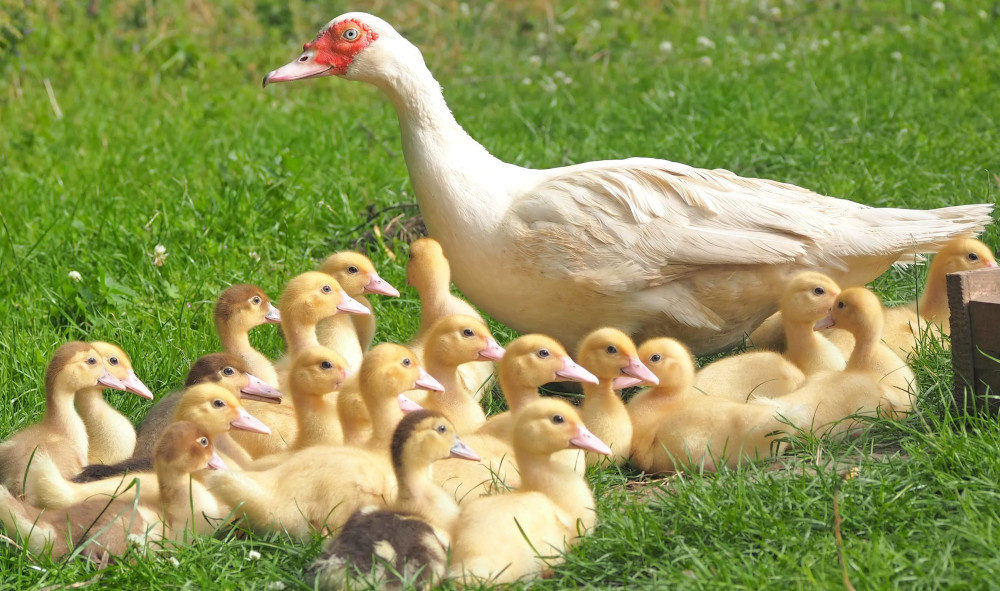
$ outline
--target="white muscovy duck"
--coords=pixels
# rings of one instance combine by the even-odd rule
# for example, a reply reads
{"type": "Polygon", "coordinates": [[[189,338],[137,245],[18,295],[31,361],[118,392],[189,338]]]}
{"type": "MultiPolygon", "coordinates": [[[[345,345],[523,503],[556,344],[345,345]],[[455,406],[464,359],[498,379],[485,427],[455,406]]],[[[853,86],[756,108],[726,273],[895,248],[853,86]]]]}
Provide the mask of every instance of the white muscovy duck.
{"type": "Polygon", "coordinates": [[[400,121],[403,151],[417,199],[430,235],[440,242],[452,267],[454,284],[479,308],[518,331],[550,334],[572,350],[592,330],[606,325],[622,329],[638,342],[667,334],[685,342],[698,354],[733,346],[776,309],[781,289],[793,275],[807,269],[822,272],[844,286],[865,284],[895,263],[909,261],[917,253],[933,251],[955,236],[979,233],[990,221],[991,204],[965,205],[926,211],[869,207],[775,181],[741,177],[729,171],[699,169],[669,161],[647,158],[594,162],[546,170],[527,169],[502,162],[471,138],[455,120],[419,50],[380,18],[357,12],[340,15],[325,26],[297,59],[265,76],[264,84],[332,75],[370,83],[383,90],[394,104],[400,121]]]}

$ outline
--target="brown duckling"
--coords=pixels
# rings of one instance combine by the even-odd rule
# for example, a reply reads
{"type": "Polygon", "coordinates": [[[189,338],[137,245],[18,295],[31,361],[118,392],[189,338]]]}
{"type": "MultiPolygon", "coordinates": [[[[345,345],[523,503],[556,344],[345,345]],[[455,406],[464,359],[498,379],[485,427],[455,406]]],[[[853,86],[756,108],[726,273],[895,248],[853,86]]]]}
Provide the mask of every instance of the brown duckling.
{"type": "Polygon", "coordinates": [[[323,553],[309,568],[309,580],[318,589],[342,589],[353,579],[365,580],[370,575],[380,584],[391,583],[433,585],[440,581],[445,571],[450,532],[458,518],[459,510],[455,500],[432,481],[430,476],[436,460],[452,457],[477,461],[480,457],[459,439],[454,428],[442,414],[428,410],[417,410],[406,415],[396,428],[391,445],[392,464],[399,485],[397,495],[388,510],[362,509],[350,517],[338,534],[327,546],[323,553]]]}
{"type": "Polygon", "coordinates": [[[521,474],[521,486],[516,492],[476,498],[462,505],[458,521],[453,531],[451,554],[450,575],[468,582],[506,583],[539,576],[549,570],[554,561],[596,524],[595,502],[587,481],[569,467],[552,457],[558,450],[579,449],[601,454],[611,454],[610,448],[588,431],[575,409],[563,400],[548,398],[533,400],[515,413],[514,451],[521,474]]]}
{"type": "Polygon", "coordinates": [[[251,373],[276,388],[278,384],[278,377],[271,360],[252,346],[249,339],[249,332],[254,328],[264,324],[281,322],[281,314],[264,291],[255,285],[237,284],[226,289],[219,295],[214,312],[215,325],[224,351],[240,358],[251,373]]]}
{"type": "Polygon", "coordinates": [[[126,391],[126,385],[108,372],[99,353],[89,343],[70,342],[58,347],[48,365],[45,378],[46,408],[41,421],[17,432],[0,445],[0,484],[16,495],[21,495],[23,483],[35,452],[41,450],[47,451],[52,458],[59,473],[66,478],[72,477],[87,463],[88,443],[86,426],[74,407],[74,399],[79,391],[102,386],[126,391]]]}

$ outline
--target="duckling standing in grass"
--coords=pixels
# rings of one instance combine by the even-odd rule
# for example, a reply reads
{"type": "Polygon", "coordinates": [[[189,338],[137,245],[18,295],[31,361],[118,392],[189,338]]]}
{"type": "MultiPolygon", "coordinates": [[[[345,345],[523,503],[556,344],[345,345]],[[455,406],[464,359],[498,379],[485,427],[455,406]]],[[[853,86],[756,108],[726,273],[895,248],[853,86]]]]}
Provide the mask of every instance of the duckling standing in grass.
{"type": "Polygon", "coordinates": [[[444,575],[451,530],[458,518],[459,510],[455,500],[431,480],[434,461],[450,457],[476,461],[480,457],[459,439],[452,425],[442,414],[428,410],[416,410],[406,415],[396,428],[391,445],[392,462],[398,484],[398,492],[389,510],[364,509],[352,515],[322,554],[309,568],[310,584],[321,590],[347,588],[350,580],[383,586],[409,585],[435,586],[444,575]]]}
{"type": "Polygon", "coordinates": [[[614,389],[614,380],[623,377],[630,377],[655,386],[659,380],[639,359],[635,346],[630,337],[620,330],[612,328],[603,328],[590,333],[581,343],[577,358],[580,364],[600,380],[598,384],[583,383],[584,398],[581,415],[588,429],[612,449],[611,456],[592,453],[586,454],[586,464],[591,465],[607,462],[622,464],[626,462],[630,453],[633,428],[626,406],[614,389]]]}
{"type": "Polygon", "coordinates": [[[349,296],[353,298],[368,309],[371,313],[367,315],[338,315],[321,320],[316,327],[317,337],[320,344],[333,350],[343,356],[352,372],[356,372],[359,368],[365,351],[369,349],[374,338],[376,327],[376,320],[372,305],[365,296],[369,294],[379,294],[391,297],[399,297],[399,291],[379,276],[369,258],[361,253],[349,251],[342,251],[330,255],[321,264],[319,270],[334,277],[349,296]]]}
{"type": "Polygon", "coordinates": [[[466,582],[508,583],[521,579],[537,577],[548,571],[560,556],[596,524],[595,502],[587,481],[568,466],[552,457],[557,452],[567,449],[578,449],[606,455],[612,450],[589,431],[574,408],[562,400],[547,398],[532,401],[515,413],[514,451],[521,474],[521,487],[515,492],[472,499],[463,505],[453,532],[450,575],[466,582]]]}
{"type": "MultiPolygon", "coordinates": [[[[88,442],[88,463],[93,464],[98,463],[109,464],[123,461],[132,456],[136,445],[137,435],[130,419],[107,403],[103,396],[102,388],[99,386],[79,391],[75,398],[76,408],[86,427],[88,442]]],[[[123,383],[127,391],[149,400],[153,400],[153,394],[136,375],[129,358],[122,349],[111,343],[97,341],[90,343],[101,356],[107,371],[123,383]]]]}
{"type": "Polygon", "coordinates": [[[676,339],[658,338],[643,343],[639,348],[640,357],[659,379],[659,385],[640,392],[626,405],[634,428],[631,461],[647,473],[670,472],[689,469],[714,471],[723,466],[735,467],[745,462],[778,454],[785,448],[780,440],[790,428],[788,423],[800,421],[809,414],[809,406],[779,403],[769,400],[754,405],[701,393],[693,387],[694,361],[689,350],[676,339]]]}
{"type": "Polygon", "coordinates": [[[236,284],[223,291],[218,298],[214,312],[215,325],[224,351],[240,358],[251,373],[276,388],[278,384],[278,376],[270,359],[253,347],[249,340],[249,331],[266,323],[281,323],[281,314],[264,291],[256,285],[236,284]]]}
{"type": "MultiPolygon", "coordinates": [[[[0,486],[0,520],[11,534],[17,533],[30,551],[38,555],[51,548],[51,559],[59,558],[83,546],[83,555],[101,562],[102,555],[118,556],[127,552],[130,537],[149,539],[182,539],[186,530],[211,535],[229,512],[229,508],[221,505],[198,483],[190,479],[190,473],[207,467],[216,469],[225,467],[215,454],[207,431],[191,423],[177,422],[168,427],[156,446],[154,460],[157,478],[150,483],[159,489],[156,502],[135,504],[133,498],[92,498],[59,510],[40,510],[14,498],[6,488],[0,486]]],[[[41,452],[47,461],[51,461],[46,452],[41,452]]]]}
{"type": "Polygon", "coordinates": [[[845,358],[835,345],[816,332],[817,324],[827,316],[841,288],[831,279],[821,273],[807,272],[794,276],[784,290],[780,302],[784,334],[789,345],[783,355],[770,351],[752,351],[720,359],[702,368],[695,376],[695,388],[708,394],[744,401],[751,397],[773,397],[786,394],[801,386],[807,376],[826,370],[842,370],[846,364],[845,358]]]}
{"type": "Polygon", "coordinates": [[[45,412],[40,422],[20,430],[0,445],[0,484],[16,496],[23,493],[23,483],[36,450],[44,450],[51,456],[59,473],[66,478],[73,477],[88,461],[88,443],[86,426],[74,407],[74,399],[79,391],[102,386],[125,391],[127,386],[108,372],[99,353],[89,343],[69,342],[59,347],[53,355],[47,367],[45,379],[46,405],[45,412]]]}

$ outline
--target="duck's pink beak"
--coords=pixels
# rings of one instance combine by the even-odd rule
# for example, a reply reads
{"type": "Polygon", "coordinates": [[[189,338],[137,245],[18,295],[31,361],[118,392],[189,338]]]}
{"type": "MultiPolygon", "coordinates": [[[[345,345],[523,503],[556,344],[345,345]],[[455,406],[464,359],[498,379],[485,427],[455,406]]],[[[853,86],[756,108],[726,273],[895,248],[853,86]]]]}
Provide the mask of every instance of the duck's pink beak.
{"type": "Polygon", "coordinates": [[[415,382],[414,387],[431,391],[444,392],[445,390],[444,386],[437,380],[422,368],[420,368],[420,374],[418,378],[415,382]]]}
{"type": "Polygon", "coordinates": [[[127,391],[135,394],[139,396],[150,400],[154,399],[154,395],[136,375],[132,369],[129,369],[126,378],[123,382],[127,391]]]}
{"type": "Polygon", "coordinates": [[[569,440],[571,447],[593,452],[604,455],[609,455],[613,452],[608,445],[598,438],[584,426],[582,424],[578,426],[578,434],[569,440]]]}
{"type": "Polygon", "coordinates": [[[214,470],[227,470],[229,469],[227,465],[213,449],[212,455],[208,462],[207,467],[214,470]]]}
{"type": "Polygon", "coordinates": [[[817,322],[814,326],[814,330],[821,330],[833,327],[835,326],[835,322],[831,311],[825,317],[817,322]]]}
{"type": "Polygon", "coordinates": [[[999,266],[997,262],[998,261],[992,260],[987,263],[987,267],[992,268],[997,268],[999,266]]]}
{"type": "Polygon", "coordinates": [[[364,287],[364,293],[368,293],[379,294],[394,297],[399,297],[400,293],[397,289],[383,279],[376,272],[371,272],[369,275],[369,281],[364,287]]]}
{"type": "Polygon", "coordinates": [[[505,349],[501,346],[492,338],[488,338],[486,347],[479,352],[479,359],[484,360],[495,361],[501,359],[505,353],[505,349]]]}
{"type": "Polygon", "coordinates": [[[337,311],[365,315],[370,315],[371,311],[365,306],[356,300],[347,295],[345,292],[341,292],[342,297],[342,301],[337,307],[337,311]]]}
{"type": "Polygon", "coordinates": [[[405,413],[407,413],[422,409],[423,407],[408,397],[401,393],[397,397],[399,406],[401,410],[405,413]]]}
{"type": "Polygon", "coordinates": [[[644,382],[653,385],[658,385],[659,381],[656,375],[649,369],[635,356],[629,356],[629,365],[621,370],[625,375],[640,379],[644,382]]]}
{"type": "Polygon", "coordinates": [[[126,384],[105,370],[104,375],[98,378],[97,383],[98,384],[106,387],[128,392],[128,388],[126,384]]]}
{"type": "Polygon", "coordinates": [[[268,323],[281,323],[281,317],[280,310],[272,304],[268,303],[269,307],[267,314],[265,316],[265,321],[268,323]]]}
{"type": "Polygon", "coordinates": [[[312,51],[306,51],[295,60],[279,68],[272,71],[265,76],[263,80],[262,87],[266,87],[269,83],[299,80],[318,77],[335,75],[333,72],[333,66],[315,63],[315,57],[312,51]]]}
{"type": "Polygon", "coordinates": [[[240,397],[243,399],[253,400],[268,403],[281,404],[282,400],[282,393],[269,384],[251,374],[247,374],[248,382],[240,391],[240,397]]]}
{"type": "Polygon", "coordinates": [[[256,433],[267,434],[271,434],[271,430],[262,422],[248,413],[245,409],[239,408],[237,419],[231,422],[231,427],[256,433]]]}
{"type": "MultiPolygon", "coordinates": [[[[612,384],[612,390],[619,390],[639,385],[643,383],[644,381],[638,378],[627,376],[621,376],[613,379],[612,384]]],[[[658,384],[658,379],[656,383],[658,384]]]]}
{"type": "Polygon", "coordinates": [[[554,374],[563,380],[584,382],[586,383],[599,384],[599,379],[590,372],[570,359],[568,356],[563,356],[563,367],[554,374]]]}
{"type": "Polygon", "coordinates": [[[454,443],[450,450],[450,457],[455,458],[465,459],[473,461],[478,461],[482,459],[476,452],[462,441],[456,435],[454,439],[454,443]]]}

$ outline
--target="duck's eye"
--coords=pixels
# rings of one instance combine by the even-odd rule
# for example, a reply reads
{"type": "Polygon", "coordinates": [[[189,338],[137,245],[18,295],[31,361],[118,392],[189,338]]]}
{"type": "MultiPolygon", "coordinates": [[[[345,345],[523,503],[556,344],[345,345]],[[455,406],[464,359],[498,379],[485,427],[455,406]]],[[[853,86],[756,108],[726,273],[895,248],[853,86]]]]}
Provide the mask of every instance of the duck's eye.
{"type": "Polygon", "coordinates": [[[331,286],[329,285],[326,285],[322,286],[321,291],[324,293],[330,293],[333,291],[331,286]]]}
{"type": "Polygon", "coordinates": [[[108,358],[108,361],[111,365],[116,366],[119,364],[119,359],[116,357],[112,357],[108,358]]]}
{"type": "Polygon", "coordinates": [[[260,297],[258,296],[254,296],[251,298],[251,302],[255,305],[259,305],[262,301],[260,297]]]}
{"type": "Polygon", "coordinates": [[[544,349],[539,349],[537,352],[537,356],[544,359],[550,356],[550,352],[546,349],[542,348],[544,349]]]}
{"type": "Polygon", "coordinates": [[[348,273],[352,274],[356,274],[359,272],[359,268],[355,266],[352,265],[347,268],[348,273]]]}
{"type": "Polygon", "coordinates": [[[209,442],[208,438],[206,437],[201,437],[198,441],[199,444],[203,447],[207,447],[209,442]]]}
{"type": "Polygon", "coordinates": [[[213,407],[218,408],[223,408],[227,405],[226,404],[223,400],[219,399],[216,399],[212,401],[212,403],[213,407]]]}
{"type": "Polygon", "coordinates": [[[469,328],[465,328],[462,332],[463,336],[466,337],[473,337],[475,334],[473,330],[469,328]]]}
{"type": "Polygon", "coordinates": [[[323,360],[320,365],[322,369],[327,370],[331,369],[334,365],[329,361],[323,360]]]}
{"type": "Polygon", "coordinates": [[[403,358],[401,362],[404,367],[409,367],[413,364],[410,358],[403,358]]]}
{"type": "Polygon", "coordinates": [[[618,348],[612,345],[610,345],[606,348],[606,352],[609,354],[617,354],[618,352],[618,348]]]}
{"type": "Polygon", "coordinates": [[[558,415],[553,415],[551,418],[552,422],[556,424],[561,424],[565,422],[564,416],[556,414],[558,415]]]}
{"type": "Polygon", "coordinates": [[[977,261],[979,260],[979,256],[975,253],[969,253],[967,257],[970,261],[977,261]]]}
{"type": "Polygon", "coordinates": [[[441,434],[447,433],[447,428],[444,424],[438,426],[436,429],[439,433],[443,433],[441,434]]]}
{"type": "Polygon", "coordinates": [[[841,301],[837,303],[838,310],[839,309],[843,309],[847,306],[846,305],[843,301],[841,301]]]}
{"type": "Polygon", "coordinates": [[[92,365],[96,365],[97,361],[96,358],[92,357],[89,357],[86,361],[87,364],[92,365]]]}
{"type": "Polygon", "coordinates": [[[826,293],[824,288],[820,287],[816,287],[815,289],[814,287],[813,293],[816,295],[823,295],[826,293]]]}
{"type": "Polygon", "coordinates": [[[231,376],[235,374],[235,369],[229,366],[223,368],[222,373],[226,376],[231,376]]]}
{"type": "Polygon", "coordinates": [[[654,362],[659,362],[662,358],[663,357],[659,354],[654,354],[650,357],[650,361],[656,363],[654,362]]]}
{"type": "Polygon", "coordinates": [[[347,28],[342,34],[343,39],[348,41],[352,41],[357,40],[360,36],[360,31],[355,28],[347,28]]]}

